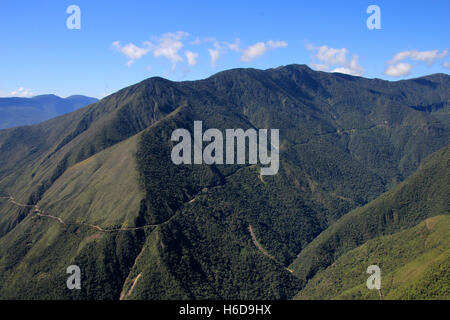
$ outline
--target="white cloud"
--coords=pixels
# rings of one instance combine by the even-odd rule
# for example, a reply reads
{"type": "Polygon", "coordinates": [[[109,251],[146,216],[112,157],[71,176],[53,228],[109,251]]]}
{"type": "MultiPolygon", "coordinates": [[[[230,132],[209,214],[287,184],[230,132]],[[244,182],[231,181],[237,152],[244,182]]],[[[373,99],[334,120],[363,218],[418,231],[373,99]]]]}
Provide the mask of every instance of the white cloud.
{"type": "Polygon", "coordinates": [[[217,49],[208,49],[210,55],[211,61],[211,65],[213,65],[214,66],[216,61],[219,59],[220,55],[220,51],[217,49]]]}
{"type": "Polygon", "coordinates": [[[397,53],[392,60],[387,63],[392,64],[394,64],[404,60],[409,59],[408,58],[415,61],[420,61],[425,62],[429,65],[432,65],[436,60],[443,59],[448,53],[448,49],[444,49],[440,54],[438,50],[424,51],[416,51],[418,50],[405,51],[397,53]]]}
{"type": "Polygon", "coordinates": [[[236,52],[240,52],[241,51],[240,44],[240,40],[241,39],[237,38],[234,43],[231,43],[225,42],[225,44],[228,48],[229,49],[236,52]]]}
{"type": "Polygon", "coordinates": [[[331,65],[337,65],[335,64],[345,65],[347,60],[346,56],[350,52],[345,48],[337,49],[333,48],[329,48],[326,46],[321,46],[318,50],[316,57],[320,60],[325,62],[326,64],[331,65]]]}
{"type": "Polygon", "coordinates": [[[450,68],[450,62],[444,61],[442,64],[444,68],[450,68]]]}
{"type": "Polygon", "coordinates": [[[389,61],[387,61],[388,66],[387,67],[383,74],[395,77],[405,76],[410,74],[413,66],[410,64],[403,61],[408,59],[414,61],[423,62],[427,63],[428,66],[432,66],[436,61],[442,59],[446,57],[448,53],[448,49],[446,49],[441,52],[437,50],[423,51],[412,50],[408,51],[403,51],[398,53],[389,61]]]}
{"type": "Polygon", "coordinates": [[[189,34],[183,31],[179,31],[174,33],[167,33],[156,39],[158,40],[156,45],[151,42],[145,42],[145,44],[153,53],[154,57],[164,57],[171,61],[174,65],[178,62],[183,61],[183,59],[178,53],[179,50],[183,48],[183,43],[180,39],[187,37],[189,34]]]}
{"type": "Polygon", "coordinates": [[[8,96],[13,97],[31,97],[35,95],[30,89],[27,89],[23,87],[21,87],[16,90],[11,91],[8,95],[8,96]]]}
{"type": "Polygon", "coordinates": [[[219,59],[227,50],[241,53],[241,61],[251,61],[270,50],[288,46],[287,42],[278,40],[269,40],[266,42],[259,42],[252,45],[245,49],[241,49],[241,43],[239,37],[232,43],[220,41],[213,37],[195,37],[194,40],[184,39],[191,36],[187,32],[181,31],[176,32],[166,33],[158,37],[152,37],[149,41],[145,41],[141,46],[132,43],[122,46],[119,41],[112,42],[113,47],[123,54],[127,59],[127,65],[130,66],[137,60],[151,52],[155,58],[164,58],[168,60],[172,63],[171,70],[176,70],[179,62],[187,61],[186,65],[194,66],[198,64],[199,60],[199,54],[187,49],[183,50],[185,45],[192,46],[204,44],[209,44],[208,52],[210,57],[211,65],[214,66],[219,59]]]}
{"type": "Polygon", "coordinates": [[[286,47],[288,45],[287,42],[283,41],[278,41],[268,40],[266,44],[270,47],[275,48],[282,47],[286,47]]]}
{"type": "Polygon", "coordinates": [[[201,38],[197,36],[194,40],[189,43],[192,45],[199,45],[204,43],[213,42],[217,42],[216,38],[212,37],[207,37],[201,38]]]}
{"type": "Polygon", "coordinates": [[[364,74],[364,69],[359,65],[358,60],[359,59],[357,55],[353,55],[352,58],[349,63],[346,60],[343,64],[343,66],[335,68],[332,72],[336,72],[348,74],[353,75],[360,76],[364,74]]]}
{"type": "Polygon", "coordinates": [[[413,66],[408,63],[402,62],[400,63],[388,66],[386,70],[384,72],[385,75],[388,75],[394,77],[406,76],[410,74],[412,67],[413,66]]]}
{"type": "Polygon", "coordinates": [[[134,62],[150,52],[152,52],[155,57],[163,57],[168,59],[174,64],[183,60],[183,58],[178,54],[179,50],[183,48],[182,38],[186,37],[190,34],[182,31],[164,34],[160,37],[155,38],[155,43],[149,41],[145,41],[142,48],[132,43],[122,46],[119,41],[113,42],[113,47],[120,51],[124,55],[128,58],[127,65],[131,66],[134,62]]]}
{"type": "Polygon", "coordinates": [[[185,54],[187,58],[189,66],[190,65],[196,65],[198,61],[197,62],[198,54],[191,51],[186,51],[185,54]]]}
{"type": "Polygon", "coordinates": [[[224,52],[225,51],[227,47],[227,43],[224,42],[222,45],[218,40],[214,40],[213,48],[209,48],[208,50],[210,57],[212,67],[213,66],[214,66],[216,62],[224,52]]]}
{"type": "Polygon", "coordinates": [[[242,61],[247,61],[247,62],[252,60],[259,56],[263,55],[267,50],[267,48],[264,42],[259,42],[252,45],[248,47],[248,48],[243,51],[243,54],[241,58],[242,61]]]}
{"type": "Polygon", "coordinates": [[[243,53],[240,60],[248,62],[262,55],[267,52],[268,49],[273,48],[285,47],[287,46],[287,42],[283,41],[276,41],[270,40],[265,43],[263,42],[259,42],[252,45],[247,48],[248,49],[243,50],[243,53]]]}
{"type": "Polygon", "coordinates": [[[254,44],[250,46],[245,50],[241,49],[241,43],[239,38],[236,38],[233,43],[225,42],[220,42],[212,38],[206,38],[200,41],[198,37],[195,41],[195,43],[206,42],[214,42],[213,47],[208,49],[210,55],[211,61],[211,65],[214,65],[215,63],[226,50],[230,50],[236,52],[242,52],[241,61],[251,61],[257,57],[263,55],[267,50],[287,46],[287,42],[283,41],[278,41],[270,40],[266,42],[259,42],[254,44]]]}
{"type": "Polygon", "coordinates": [[[132,43],[128,43],[127,45],[123,46],[121,46],[119,41],[115,41],[114,43],[113,41],[113,46],[128,58],[127,65],[130,66],[137,60],[149,52],[149,49],[143,48],[141,48],[137,46],[132,43]]]}
{"type": "Polygon", "coordinates": [[[325,64],[319,64],[311,63],[310,66],[315,69],[319,71],[329,71],[329,66],[325,64]]]}
{"type": "Polygon", "coordinates": [[[308,50],[313,52],[313,61],[310,65],[314,68],[321,71],[325,71],[338,72],[358,76],[364,75],[364,68],[359,65],[358,61],[359,57],[355,53],[349,61],[347,55],[350,53],[348,49],[344,48],[331,48],[325,45],[318,47],[314,46],[311,44],[306,44],[305,47],[308,50]],[[319,63],[314,62],[318,61],[319,63]]]}

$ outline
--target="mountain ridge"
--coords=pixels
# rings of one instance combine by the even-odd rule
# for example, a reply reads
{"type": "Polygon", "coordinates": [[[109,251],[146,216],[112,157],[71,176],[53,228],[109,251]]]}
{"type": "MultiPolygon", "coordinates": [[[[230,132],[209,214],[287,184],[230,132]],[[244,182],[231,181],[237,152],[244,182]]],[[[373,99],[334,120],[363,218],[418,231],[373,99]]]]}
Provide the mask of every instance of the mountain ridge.
{"type": "Polygon", "coordinates": [[[62,98],[53,94],[47,94],[43,95],[38,95],[30,98],[16,97],[0,97],[0,130],[16,127],[35,124],[61,115],[69,113],[87,105],[97,102],[98,99],[80,95],[73,95],[66,98],[62,98]]]}

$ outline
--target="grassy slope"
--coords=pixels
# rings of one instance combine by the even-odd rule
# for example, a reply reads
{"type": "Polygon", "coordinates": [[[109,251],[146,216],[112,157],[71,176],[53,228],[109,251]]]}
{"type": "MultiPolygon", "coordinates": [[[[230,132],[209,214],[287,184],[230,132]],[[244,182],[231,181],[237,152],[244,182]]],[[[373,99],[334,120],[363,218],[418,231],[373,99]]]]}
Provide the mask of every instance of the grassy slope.
{"type": "Polygon", "coordinates": [[[65,220],[80,220],[106,227],[118,224],[132,226],[139,210],[140,202],[144,197],[139,185],[135,161],[136,144],[139,134],[120,143],[68,168],[64,174],[56,180],[49,190],[44,194],[39,206],[50,213],[55,213],[65,220]]]}
{"type": "Polygon", "coordinates": [[[368,241],[363,245],[344,254],[326,269],[318,273],[295,298],[300,299],[379,299],[378,291],[374,290],[368,290],[365,283],[369,275],[365,273],[368,266],[374,264],[381,268],[382,281],[381,286],[384,299],[450,299],[450,215],[441,215],[427,219],[416,226],[391,235],[382,236],[368,241]]]}
{"type": "Polygon", "coordinates": [[[448,182],[450,178],[449,162],[450,154],[450,146],[436,152],[426,159],[417,172],[402,183],[365,206],[356,209],[346,215],[311,242],[305,249],[301,251],[297,258],[290,267],[303,280],[311,279],[316,273],[328,267],[342,255],[369,240],[378,236],[391,234],[403,229],[412,227],[426,218],[444,213],[448,215],[450,208],[449,201],[450,189],[448,182]]]}
{"type": "MultiPolygon", "coordinates": [[[[64,227],[55,220],[43,217],[37,217],[31,210],[29,215],[11,232],[0,239],[0,295],[4,298],[51,298],[55,299],[90,298],[93,290],[99,294],[99,288],[105,299],[116,298],[133,260],[140,248],[139,240],[135,232],[123,232],[108,234],[103,234],[91,228],[72,226],[64,227]],[[83,280],[89,287],[81,293],[71,292],[65,288],[65,268],[70,265],[79,263],[91,258],[91,263],[82,264],[92,264],[91,271],[84,269],[83,280]],[[127,242],[134,244],[121,251],[120,247],[127,246],[127,242]],[[105,267],[112,259],[112,267],[105,267]],[[125,266],[121,264],[120,260],[126,260],[125,266]],[[91,286],[100,286],[95,289],[91,286]],[[104,276],[99,276],[100,271],[104,276]]],[[[134,155],[136,148],[137,135],[97,154],[69,168],[52,186],[44,195],[39,204],[44,213],[61,217],[67,222],[84,222],[107,227],[133,226],[140,210],[140,202],[144,196],[140,190],[134,155]],[[103,203],[99,210],[99,202],[103,203]]],[[[10,202],[4,206],[14,207],[10,202]]]]}

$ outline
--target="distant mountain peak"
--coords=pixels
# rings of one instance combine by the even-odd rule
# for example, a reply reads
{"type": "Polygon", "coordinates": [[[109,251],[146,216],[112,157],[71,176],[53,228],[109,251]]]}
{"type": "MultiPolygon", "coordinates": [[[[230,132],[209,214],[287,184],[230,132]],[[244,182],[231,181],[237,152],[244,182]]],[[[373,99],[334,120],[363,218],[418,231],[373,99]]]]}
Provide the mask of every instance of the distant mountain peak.
{"type": "Polygon", "coordinates": [[[77,109],[98,101],[98,99],[80,95],[74,95],[67,98],[62,98],[54,94],[44,94],[28,98],[20,97],[0,98],[0,129],[4,129],[19,126],[35,124],[76,110],[77,109]]]}

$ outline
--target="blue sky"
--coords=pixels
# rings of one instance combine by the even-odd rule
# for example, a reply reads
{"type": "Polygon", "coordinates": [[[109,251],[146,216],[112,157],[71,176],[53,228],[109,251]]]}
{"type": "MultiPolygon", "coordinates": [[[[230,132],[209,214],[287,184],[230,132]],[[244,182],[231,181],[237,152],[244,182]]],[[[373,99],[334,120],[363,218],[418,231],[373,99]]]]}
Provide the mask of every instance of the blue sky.
{"type": "Polygon", "coordinates": [[[0,96],[27,96],[52,93],[65,97],[74,94],[83,94],[99,98],[150,77],[159,76],[177,81],[202,79],[225,69],[248,67],[265,69],[293,63],[306,64],[316,70],[337,71],[373,78],[395,80],[416,77],[438,72],[449,73],[450,57],[448,50],[450,46],[450,0],[408,1],[353,0],[337,1],[255,1],[251,0],[203,1],[108,1],[100,0],[42,1],[1,0],[0,5],[0,96]],[[365,12],[369,5],[378,5],[381,11],[381,29],[368,30],[366,21],[370,14],[365,12]],[[65,12],[70,5],[77,5],[81,11],[81,29],[67,29],[66,20],[71,15],[65,12]]]}

